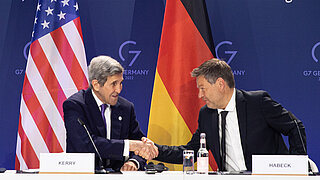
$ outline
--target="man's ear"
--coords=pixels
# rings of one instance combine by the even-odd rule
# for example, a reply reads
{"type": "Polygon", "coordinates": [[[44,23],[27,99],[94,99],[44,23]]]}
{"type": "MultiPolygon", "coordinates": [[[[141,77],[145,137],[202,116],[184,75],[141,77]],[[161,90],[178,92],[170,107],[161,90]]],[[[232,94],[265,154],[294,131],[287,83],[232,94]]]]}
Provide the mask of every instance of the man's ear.
{"type": "Polygon", "coordinates": [[[98,91],[99,91],[100,87],[100,83],[99,85],[98,80],[94,79],[93,81],[92,79],[91,85],[92,83],[93,90],[98,91]]]}
{"type": "Polygon", "coordinates": [[[217,84],[218,82],[217,86],[218,84],[219,89],[221,89],[221,90],[225,88],[226,83],[220,76],[216,81],[217,84]]]}

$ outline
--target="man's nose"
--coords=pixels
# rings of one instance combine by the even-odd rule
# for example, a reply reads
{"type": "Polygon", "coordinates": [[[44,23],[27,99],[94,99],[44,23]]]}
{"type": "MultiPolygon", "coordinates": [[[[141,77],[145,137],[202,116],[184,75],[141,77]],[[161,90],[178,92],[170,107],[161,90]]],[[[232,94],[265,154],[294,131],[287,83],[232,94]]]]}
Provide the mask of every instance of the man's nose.
{"type": "Polygon", "coordinates": [[[122,86],[120,85],[116,86],[115,92],[116,91],[119,95],[122,89],[122,86]]]}
{"type": "Polygon", "coordinates": [[[198,94],[198,98],[202,98],[203,96],[203,94],[201,90],[199,90],[198,94]]]}

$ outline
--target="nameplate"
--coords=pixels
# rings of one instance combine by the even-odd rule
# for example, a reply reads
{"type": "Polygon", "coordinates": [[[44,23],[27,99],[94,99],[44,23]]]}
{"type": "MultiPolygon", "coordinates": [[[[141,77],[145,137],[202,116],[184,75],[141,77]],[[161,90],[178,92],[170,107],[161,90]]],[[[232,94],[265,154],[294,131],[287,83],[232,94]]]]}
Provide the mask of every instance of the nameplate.
{"type": "Polygon", "coordinates": [[[40,153],[40,168],[39,173],[69,173],[90,174],[94,174],[94,165],[95,160],[94,157],[94,153],[40,153]]]}
{"type": "Polygon", "coordinates": [[[299,175],[301,176],[308,175],[308,156],[306,155],[253,155],[252,158],[252,174],[255,175],[299,175]]]}

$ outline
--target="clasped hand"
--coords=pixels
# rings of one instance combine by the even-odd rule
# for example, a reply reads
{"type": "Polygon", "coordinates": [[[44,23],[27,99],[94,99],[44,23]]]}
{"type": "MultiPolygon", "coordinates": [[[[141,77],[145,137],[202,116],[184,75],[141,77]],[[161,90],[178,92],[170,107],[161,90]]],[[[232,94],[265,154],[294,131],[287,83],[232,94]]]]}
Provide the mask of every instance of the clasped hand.
{"type": "Polygon", "coordinates": [[[131,140],[130,143],[130,151],[134,151],[135,154],[140,156],[147,160],[150,160],[158,156],[158,149],[151,140],[145,137],[143,137],[142,136],[141,141],[131,140]]]}

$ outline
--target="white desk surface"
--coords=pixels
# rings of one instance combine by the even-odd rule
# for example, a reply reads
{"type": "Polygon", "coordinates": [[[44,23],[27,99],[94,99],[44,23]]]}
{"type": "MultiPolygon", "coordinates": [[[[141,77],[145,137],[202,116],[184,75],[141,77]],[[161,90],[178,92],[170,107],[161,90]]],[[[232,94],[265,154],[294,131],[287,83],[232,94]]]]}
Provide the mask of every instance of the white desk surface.
{"type": "Polygon", "coordinates": [[[8,170],[4,173],[0,173],[0,180],[66,180],[126,180],[254,180],[282,180],[286,179],[295,180],[316,180],[314,179],[320,180],[320,176],[275,176],[271,175],[267,176],[257,175],[201,175],[197,174],[191,175],[185,175],[180,171],[169,171],[160,173],[152,174],[147,174],[143,171],[123,172],[123,174],[18,174],[13,170],[8,170]]]}

